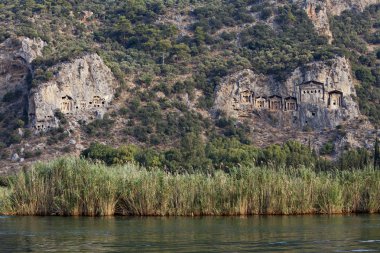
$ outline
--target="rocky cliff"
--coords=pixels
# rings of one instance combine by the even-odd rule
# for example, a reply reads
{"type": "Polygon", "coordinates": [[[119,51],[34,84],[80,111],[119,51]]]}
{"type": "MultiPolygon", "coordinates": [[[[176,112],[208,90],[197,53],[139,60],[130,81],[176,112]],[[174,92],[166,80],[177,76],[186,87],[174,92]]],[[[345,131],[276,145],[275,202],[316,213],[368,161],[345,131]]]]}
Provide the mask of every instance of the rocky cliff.
{"type": "Polygon", "coordinates": [[[226,78],[217,89],[214,111],[222,111],[231,117],[240,118],[252,118],[256,115],[269,113],[271,116],[266,118],[275,119],[279,127],[290,127],[299,129],[310,128],[315,129],[334,128],[346,121],[357,118],[359,114],[358,106],[354,99],[356,95],[350,64],[346,58],[337,58],[336,59],[324,62],[315,62],[296,69],[286,81],[281,83],[274,81],[273,78],[255,74],[252,70],[244,70],[226,78]]]}
{"type": "Polygon", "coordinates": [[[35,160],[31,157],[47,160],[62,153],[62,145],[71,152],[79,152],[83,149],[78,121],[87,122],[97,118],[101,118],[111,105],[117,82],[112,72],[97,54],[88,54],[68,62],[60,63],[46,70],[54,75],[48,81],[31,86],[34,75],[32,63],[37,57],[43,57],[42,52],[46,44],[43,40],[20,37],[7,40],[0,44],[0,112],[1,134],[3,138],[0,142],[0,173],[16,169],[35,160]],[[50,128],[58,127],[63,121],[67,122],[61,134],[62,140],[70,136],[66,144],[60,144],[54,147],[54,131],[36,135],[31,133],[44,132],[50,128]],[[4,149],[4,140],[9,142],[9,146],[4,149]],[[28,115],[29,125],[27,122],[28,115]]]}
{"type": "Polygon", "coordinates": [[[20,38],[11,38],[7,40],[0,44],[0,97],[9,92],[17,90],[26,90],[25,86],[27,77],[31,74],[31,62],[37,57],[42,55],[42,50],[46,43],[39,39],[31,39],[22,37],[20,38]]]}
{"type": "Polygon", "coordinates": [[[116,86],[116,79],[111,71],[97,54],[90,54],[74,60],[70,62],[58,64],[50,69],[51,73],[55,73],[53,78],[47,82],[38,85],[38,87],[31,90],[29,98],[29,122],[32,127],[39,131],[44,131],[58,126],[59,122],[58,112],[62,112],[71,123],[75,123],[80,120],[85,122],[97,118],[101,118],[108,108],[113,97],[116,86]]]}
{"type": "Polygon", "coordinates": [[[355,83],[351,73],[350,62],[345,58],[339,57],[328,61],[313,62],[295,70],[285,82],[277,82],[269,76],[258,75],[254,71],[247,69],[226,77],[216,89],[214,106],[212,112],[214,117],[221,115],[236,118],[238,123],[249,127],[253,142],[259,146],[266,146],[273,143],[281,143],[289,139],[293,139],[312,146],[316,151],[326,143],[332,141],[335,145],[335,152],[339,153],[349,147],[364,147],[371,148],[371,139],[374,132],[374,128],[365,116],[360,115],[356,98],[355,83]]]}
{"type": "Polygon", "coordinates": [[[356,9],[362,11],[368,6],[374,4],[380,4],[379,0],[293,0],[302,6],[313,23],[318,33],[328,38],[329,42],[332,42],[333,36],[330,29],[329,20],[329,16],[333,16],[340,15],[343,11],[351,9],[356,9]]]}

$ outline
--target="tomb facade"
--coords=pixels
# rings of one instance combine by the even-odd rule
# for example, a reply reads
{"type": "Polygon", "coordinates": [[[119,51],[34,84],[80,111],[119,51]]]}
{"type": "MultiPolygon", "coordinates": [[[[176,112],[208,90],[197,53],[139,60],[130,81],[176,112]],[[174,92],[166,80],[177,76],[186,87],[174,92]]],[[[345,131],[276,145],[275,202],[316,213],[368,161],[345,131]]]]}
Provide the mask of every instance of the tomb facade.
{"type": "Polygon", "coordinates": [[[252,104],[253,102],[254,95],[251,91],[247,90],[244,90],[244,91],[240,93],[240,102],[243,104],[252,104]]]}
{"type": "Polygon", "coordinates": [[[333,90],[328,93],[329,94],[328,103],[328,107],[331,109],[340,109],[338,108],[342,107],[343,96],[343,92],[337,90],[333,90]]]}
{"type": "Polygon", "coordinates": [[[264,109],[268,108],[268,102],[266,97],[262,96],[258,97],[256,97],[255,102],[255,108],[260,109],[264,109]]]}
{"type": "Polygon", "coordinates": [[[269,109],[272,111],[278,111],[282,110],[282,97],[277,95],[274,95],[269,97],[269,109]]]}
{"type": "Polygon", "coordinates": [[[297,99],[294,97],[288,97],[286,98],[285,99],[285,111],[296,111],[297,109],[297,99]]]}
{"type": "Polygon", "coordinates": [[[321,105],[325,104],[325,87],[324,83],[317,81],[306,81],[308,82],[301,83],[298,88],[299,92],[299,99],[300,103],[314,104],[321,105]]]}
{"type": "Polygon", "coordinates": [[[69,96],[65,95],[67,96],[62,97],[61,106],[60,110],[61,110],[62,113],[69,113],[73,111],[73,99],[69,96]]]}
{"type": "Polygon", "coordinates": [[[356,94],[350,63],[345,57],[337,57],[337,58],[325,61],[318,61],[310,63],[296,69],[283,81],[276,80],[270,76],[265,76],[248,69],[240,71],[225,78],[221,84],[216,87],[214,107],[211,112],[217,117],[219,111],[223,112],[229,117],[237,118],[242,117],[249,117],[254,127],[257,120],[258,126],[265,122],[277,127],[291,127],[297,129],[329,129],[361,117],[358,105],[355,98],[356,94]]]}
{"type": "Polygon", "coordinates": [[[87,122],[93,119],[101,118],[108,109],[112,100],[117,84],[116,80],[111,71],[97,54],[91,54],[78,59],[73,60],[72,62],[59,64],[50,70],[59,73],[51,80],[45,83],[40,84],[32,90],[29,100],[29,124],[38,131],[44,131],[59,125],[59,121],[55,116],[57,111],[61,111],[69,122],[75,122],[82,120],[87,122]]]}

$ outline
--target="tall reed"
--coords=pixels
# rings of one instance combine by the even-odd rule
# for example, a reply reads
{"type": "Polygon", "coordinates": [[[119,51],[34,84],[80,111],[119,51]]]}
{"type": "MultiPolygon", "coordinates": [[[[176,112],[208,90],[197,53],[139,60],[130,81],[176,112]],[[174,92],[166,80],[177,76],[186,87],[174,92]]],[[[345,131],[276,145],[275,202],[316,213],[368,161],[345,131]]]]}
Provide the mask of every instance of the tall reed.
{"type": "Polygon", "coordinates": [[[14,214],[25,215],[83,215],[90,216],[113,215],[115,211],[117,187],[115,183],[117,180],[117,175],[111,170],[101,165],[93,164],[84,160],[76,159],[60,159],[51,163],[42,164],[38,164],[33,168],[26,172],[19,173],[11,183],[12,194],[10,196],[14,214]]]}
{"type": "Polygon", "coordinates": [[[11,212],[12,206],[11,208],[10,197],[10,189],[4,187],[0,187],[0,214],[7,214],[11,212]]]}
{"type": "Polygon", "coordinates": [[[150,171],[133,164],[128,164],[124,166],[110,167],[78,159],[60,159],[51,163],[39,164],[27,171],[19,173],[12,182],[5,199],[8,211],[21,215],[86,215],[90,216],[111,215],[241,215],[264,214],[291,214],[338,213],[367,212],[372,213],[380,211],[380,172],[369,168],[361,171],[334,171],[317,173],[308,168],[292,169],[282,169],[247,167],[237,169],[228,174],[218,170],[214,175],[196,174],[169,174],[159,169],[150,171]]]}

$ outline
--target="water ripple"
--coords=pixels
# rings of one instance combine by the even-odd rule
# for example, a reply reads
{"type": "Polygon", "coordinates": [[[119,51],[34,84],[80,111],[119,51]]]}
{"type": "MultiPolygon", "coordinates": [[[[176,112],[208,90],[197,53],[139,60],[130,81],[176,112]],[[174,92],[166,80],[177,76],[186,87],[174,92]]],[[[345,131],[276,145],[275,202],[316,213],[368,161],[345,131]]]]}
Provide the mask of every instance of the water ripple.
{"type": "Polygon", "coordinates": [[[365,243],[380,243],[380,240],[362,240],[364,241],[360,241],[358,242],[365,243]]]}

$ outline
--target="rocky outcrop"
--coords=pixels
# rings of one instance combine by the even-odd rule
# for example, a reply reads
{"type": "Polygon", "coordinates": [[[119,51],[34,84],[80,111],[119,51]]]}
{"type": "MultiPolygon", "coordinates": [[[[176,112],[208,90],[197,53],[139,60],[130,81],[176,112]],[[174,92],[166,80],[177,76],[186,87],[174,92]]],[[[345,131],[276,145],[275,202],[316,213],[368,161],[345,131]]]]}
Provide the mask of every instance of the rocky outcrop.
{"type": "Polygon", "coordinates": [[[97,54],[86,55],[71,62],[58,64],[49,70],[55,75],[51,80],[45,83],[39,84],[37,88],[32,89],[29,98],[29,119],[30,125],[40,132],[51,128],[57,127],[59,123],[59,117],[57,112],[63,113],[69,122],[88,121],[97,118],[101,118],[108,108],[113,97],[114,91],[116,84],[116,79],[111,71],[97,54]]]}
{"type": "Polygon", "coordinates": [[[237,73],[226,78],[216,90],[216,96],[214,108],[214,113],[221,111],[231,117],[240,118],[254,118],[255,115],[259,115],[262,121],[270,119],[275,121],[278,127],[291,127],[299,129],[309,128],[316,129],[333,128],[343,123],[359,116],[358,106],[354,99],[356,95],[350,65],[347,59],[343,58],[336,58],[336,59],[324,62],[315,62],[296,69],[288,79],[282,83],[275,82],[272,78],[256,74],[251,70],[244,70],[237,73]]]}
{"type": "Polygon", "coordinates": [[[326,37],[330,43],[332,42],[333,38],[332,31],[331,33],[329,22],[327,1],[326,1],[309,0],[304,3],[304,8],[308,16],[313,23],[318,34],[326,37]]]}
{"type": "Polygon", "coordinates": [[[318,33],[323,36],[327,37],[330,43],[332,42],[333,36],[330,29],[329,22],[329,16],[333,16],[340,15],[344,11],[350,9],[356,9],[362,11],[370,5],[375,4],[379,4],[379,0],[294,0],[294,2],[302,5],[302,6],[313,23],[318,33]]]}
{"type": "Polygon", "coordinates": [[[36,58],[42,55],[42,50],[46,43],[39,39],[31,39],[23,37],[19,38],[10,38],[6,40],[0,44],[0,97],[9,92],[17,90],[21,90],[26,91],[26,80],[29,74],[31,74],[31,62],[36,58]]]}
{"type": "Polygon", "coordinates": [[[288,89],[292,87],[296,88],[295,94],[299,103],[299,126],[302,128],[306,127],[317,128],[333,128],[347,121],[357,118],[359,115],[359,109],[357,104],[354,99],[356,95],[351,68],[349,61],[345,57],[340,57],[333,60],[322,62],[315,62],[307,65],[294,71],[290,78],[286,81],[285,85],[288,89]],[[319,92],[319,86],[324,90],[317,94],[322,96],[319,101],[313,101],[307,100],[307,97],[312,97],[316,95],[315,91],[319,92]],[[307,88],[305,84],[312,81],[316,82],[307,88]],[[322,87],[318,83],[323,84],[322,87]]]}
{"type": "Polygon", "coordinates": [[[231,117],[237,118],[246,114],[246,112],[253,110],[252,97],[249,97],[253,94],[262,94],[262,96],[267,96],[270,94],[281,94],[280,87],[270,78],[266,76],[257,74],[252,71],[253,70],[246,69],[230,76],[225,79],[222,84],[217,87],[215,101],[214,112],[218,111],[222,111],[231,117]],[[248,101],[242,102],[244,93],[247,93],[248,101]]]}
{"type": "MultiPolygon", "coordinates": [[[[25,37],[23,37],[19,39],[20,47],[15,53],[16,56],[23,58],[26,62],[30,64],[35,59],[42,56],[42,52],[43,48],[47,45],[46,42],[45,42],[38,38],[39,39],[32,39],[25,37]]],[[[11,39],[10,39],[5,42],[5,44],[9,43],[11,47],[12,45],[11,39]]]]}

